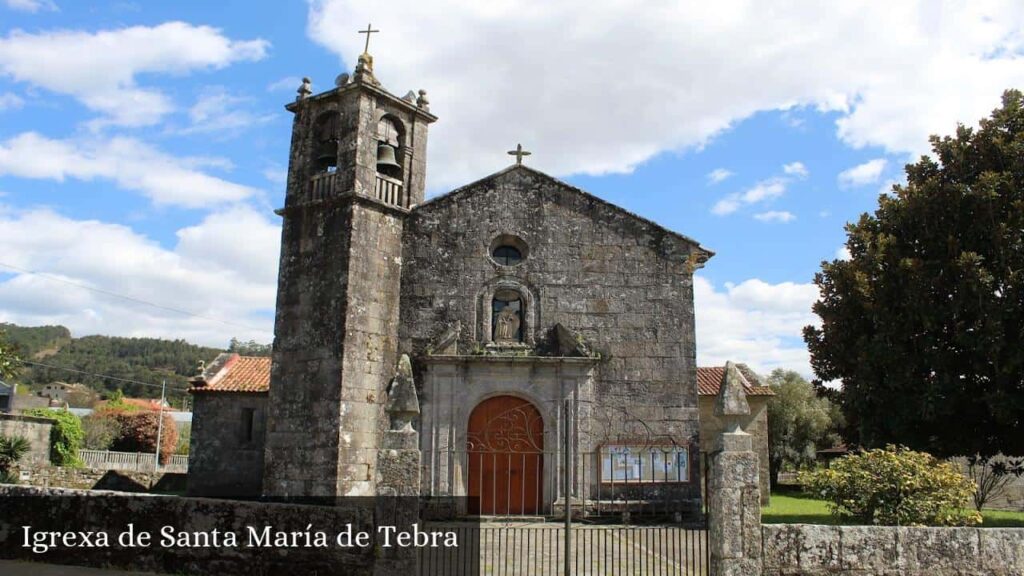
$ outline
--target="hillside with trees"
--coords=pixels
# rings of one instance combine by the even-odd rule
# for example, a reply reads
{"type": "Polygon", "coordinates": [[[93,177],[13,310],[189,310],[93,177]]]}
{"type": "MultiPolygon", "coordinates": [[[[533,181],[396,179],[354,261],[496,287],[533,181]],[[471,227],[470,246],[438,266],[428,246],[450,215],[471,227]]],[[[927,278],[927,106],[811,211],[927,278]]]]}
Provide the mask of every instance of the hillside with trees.
{"type": "Polygon", "coordinates": [[[92,335],[74,339],[69,330],[62,326],[22,327],[4,323],[0,327],[6,332],[8,340],[15,345],[24,361],[44,363],[49,366],[26,365],[17,379],[20,383],[35,388],[55,381],[83,383],[106,397],[119,389],[128,397],[159,397],[161,380],[166,379],[171,404],[180,405],[189,377],[194,375],[200,362],[209,362],[224,350],[194,345],[183,340],[167,340],[152,338],[131,338],[92,335]],[[154,384],[149,386],[73,372],[69,370],[110,376],[121,379],[154,384]]]}

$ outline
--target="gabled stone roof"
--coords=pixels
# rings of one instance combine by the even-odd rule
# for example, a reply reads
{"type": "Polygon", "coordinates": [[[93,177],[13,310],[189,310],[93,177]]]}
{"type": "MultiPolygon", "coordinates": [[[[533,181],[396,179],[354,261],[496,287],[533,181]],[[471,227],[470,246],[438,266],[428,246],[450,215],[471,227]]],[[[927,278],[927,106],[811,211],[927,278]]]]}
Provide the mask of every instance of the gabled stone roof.
{"type": "MultiPolygon", "coordinates": [[[[714,367],[697,367],[698,392],[700,396],[717,396],[725,373],[725,366],[718,366],[714,367]]],[[[745,364],[738,364],[737,368],[744,381],[744,388],[748,396],[774,396],[775,394],[769,386],[763,384],[759,377],[745,364]]]]}
{"type": "Polygon", "coordinates": [[[202,374],[190,380],[189,393],[231,392],[256,393],[264,393],[269,390],[271,363],[271,357],[251,357],[230,353],[225,353],[218,356],[202,374]]]}
{"type": "Polygon", "coordinates": [[[701,256],[697,262],[701,265],[713,256],[714,252],[703,247],[694,239],[669,229],[649,219],[643,217],[581,189],[549,175],[524,165],[513,165],[509,167],[444,194],[430,199],[412,208],[413,213],[419,211],[428,210],[435,206],[454,201],[467,194],[479,189],[489,183],[507,176],[519,171],[545,179],[564,191],[584,197],[588,201],[595,203],[618,213],[643,225],[648,226],[661,233],[668,235],[684,242],[696,248],[701,256]]]}

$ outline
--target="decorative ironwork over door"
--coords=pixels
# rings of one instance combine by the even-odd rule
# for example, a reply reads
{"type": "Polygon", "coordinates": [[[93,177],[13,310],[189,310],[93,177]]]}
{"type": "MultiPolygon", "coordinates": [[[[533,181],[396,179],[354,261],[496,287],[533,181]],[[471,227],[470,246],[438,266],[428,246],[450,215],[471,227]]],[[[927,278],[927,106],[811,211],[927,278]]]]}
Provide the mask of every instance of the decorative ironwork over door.
{"type": "Polygon", "coordinates": [[[539,411],[529,401],[513,396],[496,396],[483,401],[470,414],[467,433],[467,450],[469,474],[468,490],[470,514],[483,515],[540,514],[544,509],[543,494],[544,436],[543,421],[539,411]]]}

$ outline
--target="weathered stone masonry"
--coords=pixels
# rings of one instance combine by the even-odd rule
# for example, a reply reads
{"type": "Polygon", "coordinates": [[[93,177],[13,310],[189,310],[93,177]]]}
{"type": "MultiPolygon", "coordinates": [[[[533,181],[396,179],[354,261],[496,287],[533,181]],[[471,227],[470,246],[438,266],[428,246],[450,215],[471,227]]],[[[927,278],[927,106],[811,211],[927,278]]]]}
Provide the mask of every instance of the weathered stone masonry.
{"type": "Polygon", "coordinates": [[[425,165],[426,125],[435,118],[415,103],[398,99],[379,88],[364,57],[354,79],[316,97],[301,97],[289,107],[295,114],[288,188],[283,225],[273,367],[271,378],[263,492],[268,495],[373,495],[378,451],[384,427],[383,400],[398,357],[397,343],[402,227],[410,205],[422,201],[425,165]],[[378,197],[382,180],[377,171],[377,126],[386,116],[402,126],[399,151],[406,167],[399,184],[400,194],[378,197]]]}
{"type": "MultiPolygon", "coordinates": [[[[441,449],[464,446],[465,421],[470,410],[483,398],[506,391],[533,401],[544,417],[545,445],[557,450],[561,443],[560,417],[563,398],[573,399],[576,430],[571,431],[576,452],[593,453],[605,442],[673,443],[691,446],[691,470],[700,471],[692,283],[693,269],[711,255],[692,240],[670,232],[573,187],[524,166],[515,166],[415,208],[406,224],[404,238],[400,347],[418,359],[424,385],[422,438],[425,454],[441,449]],[[524,299],[525,356],[507,358],[491,355],[491,296],[500,288],[516,290],[524,299]],[[596,360],[544,358],[553,326],[561,324],[596,350],[596,360]],[[514,266],[501,265],[489,257],[494,245],[504,240],[522,247],[524,259],[514,266]],[[451,356],[431,349],[442,331],[460,325],[458,348],[462,355],[451,356]]],[[[698,482],[674,488],[682,498],[699,499],[698,482]]],[[[544,469],[555,470],[554,461],[544,469]]]]}
{"type": "Polygon", "coordinates": [[[1019,576],[1024,574],[1024,528],[948,528],[869,526],[827,526],[798,524],[762,526],[764,576],[864,576],[868,575],[919,576],[1019,576]]]}

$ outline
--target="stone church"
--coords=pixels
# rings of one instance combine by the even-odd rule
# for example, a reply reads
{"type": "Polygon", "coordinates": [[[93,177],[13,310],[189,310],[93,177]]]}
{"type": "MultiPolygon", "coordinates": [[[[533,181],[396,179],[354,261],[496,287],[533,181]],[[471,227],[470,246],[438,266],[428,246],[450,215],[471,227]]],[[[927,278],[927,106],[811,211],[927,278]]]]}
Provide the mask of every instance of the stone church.
{"type": "Polygon", "coordinates": [[[385,408],[403,364],[416,388],[408,417],[419,438],[421,491],[426,496],[467,496],[469,514],[547,514],[564,503],[612,510],[619,502],[657,497],[698,507],[701,491],[698,387],[695,354],[693,273],[714,254],[699,243],[523,164],[521,148],[508,168],[430,200],[425,199],[427,130],[434,121],[425,90],[399,97],[388,92],[374,77],[372,56],[363,53],[352,75],[341,74],[331,90],[314,95],[307,79],[288,108],[294,115],[283,226],[272,360],[223,355],[193,381],[194,411],[189,479],[190,494],[243,497],[378,495],[378,458],[390,420],[385,408]],[[571,477],[570,493],[565,495],[565,473],[571,477]]]}

